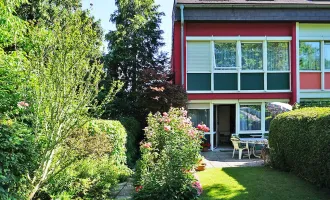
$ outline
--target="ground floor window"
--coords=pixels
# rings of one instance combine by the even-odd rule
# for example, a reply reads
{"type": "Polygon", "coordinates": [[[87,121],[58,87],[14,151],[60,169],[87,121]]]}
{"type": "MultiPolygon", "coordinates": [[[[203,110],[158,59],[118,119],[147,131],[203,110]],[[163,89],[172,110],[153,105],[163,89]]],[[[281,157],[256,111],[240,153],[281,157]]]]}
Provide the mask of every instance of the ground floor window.
{"type": "Polygon", "coordinates": [[[191,117],[191,120],[193,124],[193,126],[197,127],[197,125],[202,123],[209,127],[210,127],[210,116],[209,109],[189,109],[188,112],[189,117],[191,117]]]}
{"type": "Polygon", "coordinates": [[[257,130],[261,131],[261,105],[240,105],[240,130],[243,131],[248,131],[257,130]]]}

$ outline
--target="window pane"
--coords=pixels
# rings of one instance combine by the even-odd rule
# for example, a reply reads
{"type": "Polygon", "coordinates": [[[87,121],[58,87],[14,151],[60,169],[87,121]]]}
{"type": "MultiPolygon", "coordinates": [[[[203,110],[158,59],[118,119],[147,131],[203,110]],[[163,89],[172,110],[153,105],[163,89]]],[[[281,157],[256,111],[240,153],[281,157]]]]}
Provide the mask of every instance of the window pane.
{"type": "Polygon", "coordinates": [[[242,49],[242,69],[245,70],[262,70],[263,68],[263,47],[262,43],[242,43],[241,47],[242,49]]]}
{"type": "Polygon", "coordinates": [[[330,43],[325,43],[325,69],[330,69],[330,43]]]}
{"type": "Polygon", "coordinates": [[[191,116],[191,120],[193,124],[193,126],[197,127],[198,125],[202,123],[209,127],[209,109],[189,109],[188,114],[190,118],[191,116]]]}
{"type": "Polygon", "coordinates": [[[271,121],[279,114],[292,110],[292,106],[289,105],[289,104],[277,102],[274,102],[270,103],[266,103],[266,109],[265,118],[266,116],[265,123],[265,130],[268,131],[269,131],[271,121]]]}
{"type": "Polygon", "coordinates": [[[320,42],[300,42],[300,69],[303,70],[320,70],[320,46],[320,42]]]}
{"type": "Polygon", "coordinates": [[[267,58],[268,64],[267,64],[269,72],[270,71],[288,71],[289,69],[289,43],[287,42],[269,42],[267,45],[267,58]]]}
{"type": "Polygon", "coordinates": [[[216,67],[221,68],[232,68],[236,67],[236,43],[215,43],[215,61],[216,67]]]}
{"type": "Polygon", "coordinates": [[[261,105],[241,105],[240,108],[240,130],[243,131],[257,130],[261,130],[261,105]]]}

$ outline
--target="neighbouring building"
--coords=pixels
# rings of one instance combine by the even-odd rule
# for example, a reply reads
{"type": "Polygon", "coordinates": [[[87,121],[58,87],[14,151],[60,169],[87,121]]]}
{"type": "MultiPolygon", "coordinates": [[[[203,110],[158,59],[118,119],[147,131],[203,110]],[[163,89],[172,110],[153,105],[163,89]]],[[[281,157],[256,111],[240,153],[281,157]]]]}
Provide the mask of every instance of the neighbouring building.
{"type": "Polygon", "coordinates": [[[330,100],[330,0],[261,0],[175,0],[173,10],[173,35],[172,68],[175,74],[175,84],[182,84],[188,94],[189,103],[188,105],[189,113],[195,123],[203,122],[211,128],[206,138],[211,142],[211,149],[229,141],[231,134],[235,133],[241,136],[268,135],[270,122],[275,116],[269,106],[274,102],[288,103],[292,105],[297,102],[330,100]]]}

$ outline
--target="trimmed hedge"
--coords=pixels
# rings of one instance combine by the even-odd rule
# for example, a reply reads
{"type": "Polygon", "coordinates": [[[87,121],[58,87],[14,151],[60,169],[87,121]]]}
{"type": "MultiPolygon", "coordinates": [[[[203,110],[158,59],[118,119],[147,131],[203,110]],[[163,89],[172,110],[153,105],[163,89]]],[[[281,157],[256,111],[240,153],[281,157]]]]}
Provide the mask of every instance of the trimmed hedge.
{"type": "Polygon", "coordinates": [[[119,120],[125,128],[127,133],[127,141],[126,146],[127,150],[126,154],[127,158],[127,163],[130,168],[132,168],[134,167],[139,155],[139,139],[142,134],[143,136],[143,134],[140,123],[134,118],[132,117],[123,117],[119,119],[119,120]]]}
{"type": "Polygon", "coordinates": [[[290,171],[307,180],[322,187],[330,188],[330,108],[304,108],[278,115],[271,123],[269,138],[269,142],[271,150],[271,163],[273,167],[281,170],[290,171]]]}

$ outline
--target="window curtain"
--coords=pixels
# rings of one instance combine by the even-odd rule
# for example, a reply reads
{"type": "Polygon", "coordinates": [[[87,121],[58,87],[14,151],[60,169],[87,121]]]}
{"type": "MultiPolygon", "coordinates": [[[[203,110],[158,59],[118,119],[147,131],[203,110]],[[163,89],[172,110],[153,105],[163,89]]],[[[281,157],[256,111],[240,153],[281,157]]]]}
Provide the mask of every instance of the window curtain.
{"type": "Polygon", "coordinates": [[[236,43],[215,43],[215,63],[217,68],[232,68],[236,67],[236,43]]]}
{"type": "Polygon", "coordinates": [[[209,109],[189,109],[188,112],[189,117],[191,117],[191,121],[192,121],[194,127],[197,127],[197,125],[202,123],[209,127],[210,126],[209,119],[209,109]]]}
{"type": "Polygon", "coordinates": [[[289,43],[287,42],[270,42],[268,43],[267,44],[267,69],[270,71],[289,71],[289,43]]]}
{"type": "Polygon", "coordinates": [[[243,43],[241,44],[242,52],[242,69],[245,70],[262,70],[263,68],[263,44],[261,43],[243,43]]]}

